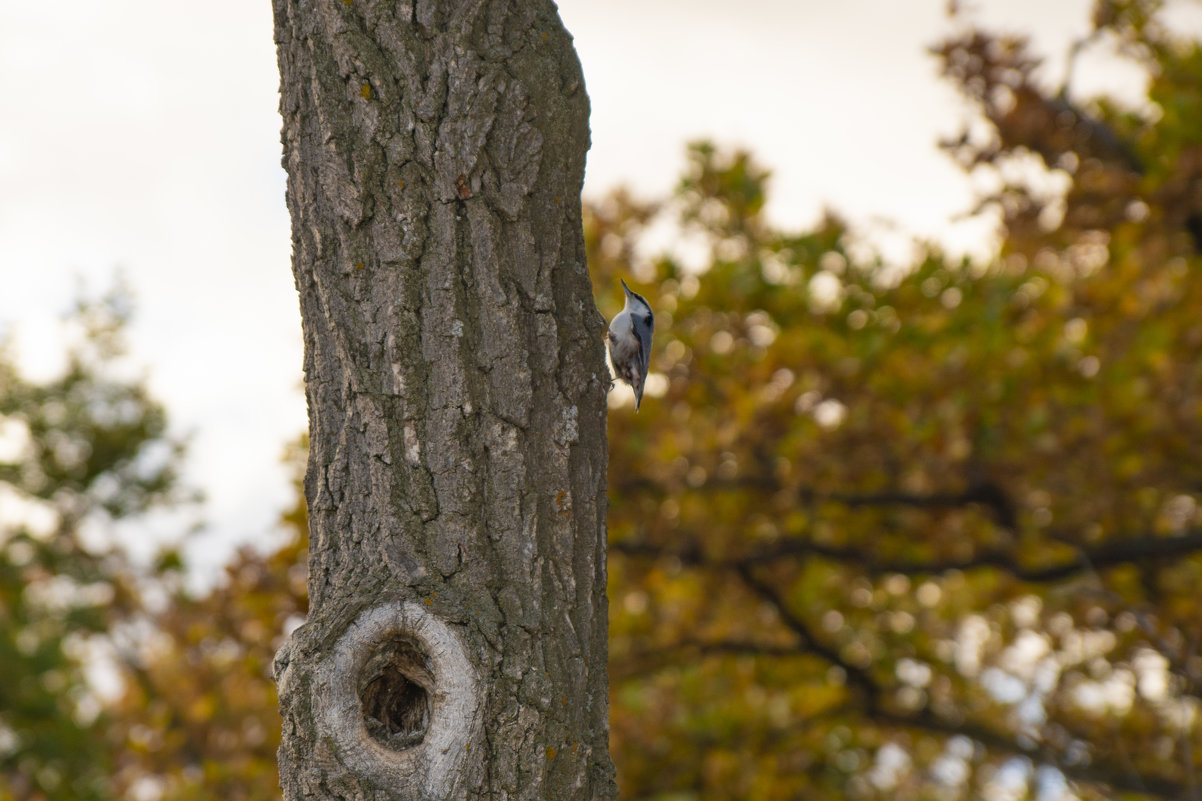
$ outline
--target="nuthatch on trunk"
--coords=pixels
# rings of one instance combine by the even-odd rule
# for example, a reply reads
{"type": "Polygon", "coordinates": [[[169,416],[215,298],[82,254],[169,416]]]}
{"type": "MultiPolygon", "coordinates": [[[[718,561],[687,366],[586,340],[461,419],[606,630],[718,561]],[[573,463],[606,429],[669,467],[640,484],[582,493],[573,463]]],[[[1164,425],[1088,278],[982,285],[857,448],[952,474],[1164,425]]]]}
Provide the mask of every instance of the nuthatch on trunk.
{"type": "Polygon", "coordinates": [[[654,315],[646,299],[629,289],[623,279],[622,286],[625,292],[625,306],[610,322],[608,332],[608,344],[610,359],[617,377],[629,384],[634,391],[637,411],[640,405],[649,366],[650,351],[654,326],[654,315]]]}

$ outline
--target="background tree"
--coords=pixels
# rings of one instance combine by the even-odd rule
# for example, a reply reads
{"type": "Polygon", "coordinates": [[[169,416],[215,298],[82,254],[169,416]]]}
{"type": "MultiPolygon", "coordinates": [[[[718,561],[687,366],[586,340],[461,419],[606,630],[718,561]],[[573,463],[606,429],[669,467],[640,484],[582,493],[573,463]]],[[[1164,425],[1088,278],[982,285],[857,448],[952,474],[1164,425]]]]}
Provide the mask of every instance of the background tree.
{"type": "Polygon", "coordinates": [[[5,443],[0,465],[0,645],[0,800],[109,799],[113,756],[104,736],[110,717],[87,677],[87,666],[98,661],[97,639],[134,618],[141,609],[139,573],[121,550],[111,544],[110,524],[133,518],[153,508],[187,500],[176,479],[183,445],[168,435],[165,411],[139,380],[122,377],[123,331],[131,309],[128,295],[119,287],[98,301],[81,301],[69,321],[75,337],[61,375],[42,384],[23,377],[8,352],[0,353],[0,433],[5,443]]]}
{"type": "Polygon", "coordinates": [[[290,632],[302,620],[307,610],[306,569],[308,522],[301,485],[308,445],[302,437],[288,449],[284,459],[293,476],[295,503],[281,518],[284,540],[271,550],[244,546],[232,559],[219,583],[201,592],[190,592],[185,584],[173,587],[165,605],[144,621],[148,633],[125,645],[120,664],[124,693],[109,707],[106,733],[115,753],[111,782],[117,798],[153,797],[159,801],[196,801],[218,797],[230,801],[266,801],[280,798],[276,753],[280,743],[278,701],[270,675],[271,660],[290,632]]]}
{"type": "Polygon", "coordinates": [[[605,444],[603,324],[593,302],[584,257],[579,201],[587,142],[587,106],[578,61],[550,0],[397,4],[276,1],[275,11],[295,274],[302,310],[311,449],[305,484],[310,524],[309,616],[275,660],[283,721],[280,769],[285,798],[607,798],[613,795],[607,719],[604,521],[605,444]]]}
{"type": "Polygon", "coordinates": [[[1090,42],[1111,42],[1149,73],[1148,103],[1133,109],[1045,85],[1026,40],[972,28],[935,49],[946,74],[978,107],[986,124],[947,145],[967,169],[994,173],[999,190],[983,202],[1001,209],[1004,240],[998,261],[987,266],[949,260],[932,247],[906,270],[867,255],[836,217],[801,235],[777,229],[763,217],[767,174],[748,155],[695,146],[677,196],[666,204],[640,204],[620,194],[589,209],[590,260],[598,287],[634,271],[659,314],[654,364],[662,376],[640,414],[612,416],[611,595],[614,753],[625,798],[1199,798],[1198,722],[1202,459],[1202,284],[1195,231],[1202,163],[1202,57],[1196,42],[1175,38],[1149,2],[1101,2],[1090,42]],[[646,230],[676,213],[691,253],[710,253],[699,270],[669,254],[640,260],[646,230]],[[1067,189],[1048,196],[1046,172],[1067,189]]]}

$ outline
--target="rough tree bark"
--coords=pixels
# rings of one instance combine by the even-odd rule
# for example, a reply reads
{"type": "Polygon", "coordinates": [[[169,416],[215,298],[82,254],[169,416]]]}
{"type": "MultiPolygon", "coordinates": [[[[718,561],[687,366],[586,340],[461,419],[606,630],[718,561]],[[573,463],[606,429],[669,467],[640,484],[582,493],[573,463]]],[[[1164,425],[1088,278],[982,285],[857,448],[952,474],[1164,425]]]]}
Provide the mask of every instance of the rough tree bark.
{"type": "Polygon", "coordinates": [[[578,60],[550,0],[274,0],[294,270],[302,309],[311,452],[305,485],[311,520],[310,616],[275,659],[284,735],[279,757],[285,799],[612,799],[616,791],[608,749],[604,535],[606,454],[603,322],[595,307],[585,263],[579,204],[587,139],[587,102],[578,60]]]}

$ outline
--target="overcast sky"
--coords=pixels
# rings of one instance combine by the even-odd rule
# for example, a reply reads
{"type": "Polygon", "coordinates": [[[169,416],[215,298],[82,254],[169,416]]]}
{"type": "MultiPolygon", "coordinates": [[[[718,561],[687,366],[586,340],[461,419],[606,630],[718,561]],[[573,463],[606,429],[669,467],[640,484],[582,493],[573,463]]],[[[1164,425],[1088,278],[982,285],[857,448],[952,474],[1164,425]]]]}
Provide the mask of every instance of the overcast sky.
{"type": "MultiPolygon", "coordinates": [[[[182,3],[159,0],[62,0],[52,3],[0,1],[0,332],[15,337],[22,364],[33,376],[48,376],[62,351],[54,326],[75,295],[76,276],[100,291],[119,268],[139,300],[132,351],[180,432],[192,436],[186,478],[207,493],[206,528],[189,549],[209,571],[227,557],[232,543],[264,538],[290,495],[279,461],[282,446],[305,428],[298,310],[289,261],[290,241],[280,157],[276,70],[270,3],[239,0],[182,3]]],[[[956,133],[968,114],[950,87],[940,82],[925,48],[954,31],[939,0],[562,0],[561,14],[576,40],[594,113],[585,193],[595,195],[624,182],[645,195],[667,191],[678,176],[685,141],[704,137],[749,147],[774,171],[772,217],[800,229],[831,206],[888,244],[888,230],[943,240],[958,249],[984,253],[986,225],[949,222],[972,204],[972,185],[936,148],[938,137],[956,133]]],[[[1090,0],[978,0],[976,16],[1011,30],[1033,32],[1053,83],[1062,78],[1066,43],[1088,30],[1090,0]]],[[[1084,93],[1110,87],[1134,96],[1139,77],[1098,60],[1085,60],[1075,83],[1084,93]]],[[[1197,22],[1197,0],[1177,0],[1182,21],[1197,22]]]]}

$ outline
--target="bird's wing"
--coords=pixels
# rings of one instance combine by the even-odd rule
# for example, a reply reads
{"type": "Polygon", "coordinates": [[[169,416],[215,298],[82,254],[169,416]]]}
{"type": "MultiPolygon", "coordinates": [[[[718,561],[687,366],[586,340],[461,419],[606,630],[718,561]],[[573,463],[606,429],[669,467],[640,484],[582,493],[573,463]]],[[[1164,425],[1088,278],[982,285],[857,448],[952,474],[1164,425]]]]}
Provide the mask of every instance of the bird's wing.
{"type": "Polygon", "coordinates": [[[634,321],[636,337],[639,344],[639,362],[642,368],[643,374],[647,373],[649,367],[650,347],[653,329],[651,324],[637,316],[634,321]]]}

